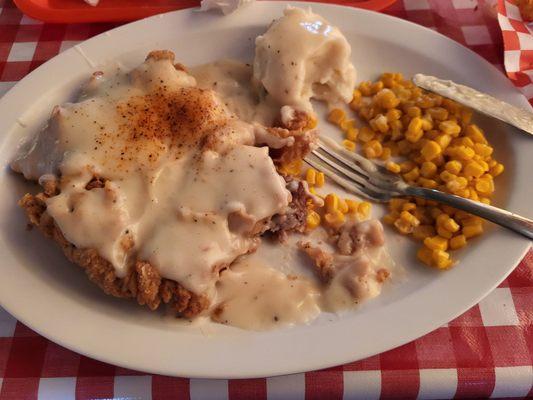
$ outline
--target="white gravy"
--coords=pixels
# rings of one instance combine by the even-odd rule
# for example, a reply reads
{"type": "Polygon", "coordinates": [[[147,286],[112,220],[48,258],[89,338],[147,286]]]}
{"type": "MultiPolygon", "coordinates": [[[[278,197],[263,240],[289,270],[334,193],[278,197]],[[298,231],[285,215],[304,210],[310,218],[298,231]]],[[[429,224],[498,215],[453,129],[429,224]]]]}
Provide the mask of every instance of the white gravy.
{"type": "Polygon", "coordinates": [[[94,248],[113,265],[117,276],[124,277],[135,259],[145,260],[156,266],[162,277],[177,281],[191,291],[210,295],[212,300],[211,319],[245,329],[260,330],[312,321],[322,310],[337,312],[379,294],[382,284],[375,274],[379,265],[366,254],[337,257],[335,275],[328,284],[300,276],[290,276],[262,263],[258,258],[243,255],[256,249],[260,240],[252,233],[261,221],[285,210],[291,198],[283,179],[277,174],[267,148],[255,144],[267,144],[271,147],[291,146],[293,138],[272,137],[261,124],[269,125],[299,109],[312,113],[310,98],[325,100],[330,104],[350,101],[356,73],[350,62],[351,48],[340,31],[312,12],[288,7],[282,17],[273,23],[266,33],[256,39],[256,55],[253,66],[230,60],[222,60],[193,68],[190,74],[176,69],[168,57],[151,58],[130,73],[119,70],[109,76],[97,73],[85,87],[78,101],[55,108],[48,125],[12,164],[12,168],[31,180],[58,180],[60,194],[47,199],[47,210],[68,240],[80,248],[94,248]],[[86,187],[96,177],[105,182],[90,190],[86,187]]]}
{"type": "Polygon", "coordinates": [[[45,175],[58,175],[61,194],[47,199],[47,209],[68,240],[80,248],[96,248],[115,268],[117,276],[124,277],[134,256],[152,263],[163,277],[175,280],[196,293],[204,293],[210,290],[218,277],[218,269],[229,264],[238,256],[255,249],[259,241],[250,233],[260,221],[284,210],[291,198],[283,179],[278,175],[265,147],[254,147],[256,128],[233,117],[212,91],[196,89],[194,77],[175,69],[170,59],[148,60],[129,74],[119,71],[113,76],[96,75],[86,88],[79,102],[67,104],[56,109],[47,128],[40,134],[32,148],[13,162],[13,168],[24,173],[27,178],[36,180],[45,175]],[[89,190],[85,188],[94,176],[105,179],[105,186],[89,190]]]}
{"type": "Polygon", "coordinates": [[[236,262],[231,268],[222,272],[221,277],[216,286],[217,290],[217,299],[212,315],[212,319],[218,322],[246,329],[262,330],[300,323],[305,323],[314,319],[321,311],[319,306],[320,292],[319,288],[306,278],[287,275],[254,259],[250,260],[245,258],[236,262]]]}
{"type": "Polygon", "coordinates": [[[256,38],[255,57],[253,65],[253,78],[256,85],[263,88],[273,100],[282,106],[286,105],[302,111],[312,112],[311,98],[327,101],[330,105],[349,102],[352,97],[356,74],[350,59],[351,55],[351,47],[338,28],[330,24],[322,17],[307,10],[287,6],[283,16],[273,22],[266,33],[256,38]]]}

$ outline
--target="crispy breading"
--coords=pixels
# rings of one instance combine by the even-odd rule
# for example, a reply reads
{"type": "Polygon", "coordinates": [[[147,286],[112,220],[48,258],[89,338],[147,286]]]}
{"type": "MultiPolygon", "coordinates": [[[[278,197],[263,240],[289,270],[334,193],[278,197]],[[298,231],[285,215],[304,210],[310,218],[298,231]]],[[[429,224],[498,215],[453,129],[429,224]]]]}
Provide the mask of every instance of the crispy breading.
{"type": "Polygon", "coordinates": [[[162,279],[156,268],[149,263],[139,260],[134,263],[132,267],[124,278],[117,277],[114,268],[109,262],[99,255],[95,249],[79,249],[71,243],[67,241],[51,217],[47,214],[45,201],[46,197],[43,192],[36,195],[27,194],[19,201],[19,205],[24,209],[32,225],[37,227],[45,236],[54,240],[61,248],[68,259],[82,267],[91,281],[97,284],[105,293],[121,298],[135,298],[140,305],[146,305],[153,310],[157,309],[161,303],[168,304],[173,312],[178,316],[189,317],[194,317],[208,307],[209,301],[205,296],[196,294],[186,289],[176,282],[166,279],[162,279]]]}

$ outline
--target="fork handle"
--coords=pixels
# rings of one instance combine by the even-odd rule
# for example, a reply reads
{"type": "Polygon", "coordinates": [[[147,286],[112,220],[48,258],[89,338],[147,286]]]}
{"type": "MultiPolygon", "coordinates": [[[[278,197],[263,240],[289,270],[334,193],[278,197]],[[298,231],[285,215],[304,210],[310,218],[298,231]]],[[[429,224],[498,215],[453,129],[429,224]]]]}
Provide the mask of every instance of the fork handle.
{"type": "Polygon", "coordinates": [[[405,189],[405,195],[414,196],[436,201],[473,214],[521,234],[529,239],[533,240],[533,221],[524,217],[496,207],[435,190],[419,187],[410,186],[405,189]]]}

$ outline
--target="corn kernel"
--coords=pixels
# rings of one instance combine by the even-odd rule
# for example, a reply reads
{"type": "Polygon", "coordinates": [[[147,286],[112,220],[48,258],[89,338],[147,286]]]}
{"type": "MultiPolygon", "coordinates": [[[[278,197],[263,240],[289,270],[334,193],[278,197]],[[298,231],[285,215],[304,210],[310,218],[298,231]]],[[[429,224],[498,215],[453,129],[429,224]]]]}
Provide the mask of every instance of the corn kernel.
{"type": "Polygon", "coordinates": [[[348,212],[352,214],[354,214],[358,212],[358,210],[359,202],[355,200],[350,199],[346,199],[345,201],[348,207],[348,212]]]}
{"type": "Polygon", "coordinates": [[[366,143],[367,142],[373,139],[376,133],[369,128],[365,126],[360,129],[358,137],[359,141],[366,143]]]}
{"type": "Polygon", "coordinates": [[[443,228],[453,233],[457,232],[460,228],[459,224],[452,218],[448,218],[442,225],[443,228]]]}
{"type": "Polygon", "coordinates": [[[466,163],[464,168],[463,173],[465,177],[470,177],[477,178],[484,174],[484,168],[478,163],[474,161],[470,161],[466,163]]]}
{"type": "Polygon", "coordinates": [[[460,106],[459,104],[452,100],[445,98],[442,102],[442,106],[448,110],[451,114],[456,114],[459,112],[460,106]]]}
{"type": "Polygon", "coordinates": [[[416,181],[419,177],[420,176],[419,169],[417,166],[410,171],[409,172],[402,175],[404,179],[405,180],[409,182],[410,181],[416,181]]]}
{"type": "MultiPolygon", "coordinates": [[[[424,131],[428,131],[432,130],[434,126],[430,115],[426,115],[421,119],[422,121],[422,130],[424,131]]],[[[435,131],[435,135],[436,137],[436,133],[435,131]]]]}
{"type": "Polygon", "coordinates": [[[400,219],[413,226],[414,227],[418,226],[420,223],[420,221],[413,215],[407,211],[402,211],[400,214],[400,219]]]}
{"type": "Polygon", "coordinates": [[[438,250],[434,250],[432,253],[432,259],[433,263],[437,268],[441,269],[445,269],[450,267],[452,263],[450,259],[450,255],[446,251],[438,250]]]}
{"type": "Polygon", "coordinates": [[[466,136],[473,140],[476,144],[477,143],[487,144],[487,141],[484,135],[482,130],[476,125],[475,124],[471,124],[466,126],[466,136]]]}
{"type": "Polygon", "coordinates": [[[306,180],[309,185],[312,186],[316,184],[316,176],[317,172],[315,169],[311,168],[308,168],[306,172],[306,180]]]}
{"type": "Polygon", "coordinates": [[[444,121],[448,118],[449,114],[448,110],[442,107],[435,107],[431,108],[428,108],[426,112],[434,119],[438,121],[444,121]]]}
{"type": "Polygon", "coordinates": [[[450,191],[454,193],[462,189],[465,189],[468,184],[468,181],[463,177],[458,177],[456,178],[451,180],[446,183],[446,188],[450,191]]]}
{"type": "Polygon", "coordinates": [[[325,199],[325,203],[326,209],[328,213],[334,213],[334,212],[339,210],[339,199],[337,195],[333,193],[331,193],[327,195],[325,199]]]}
{"type": "Polygon", "coordinates": [[[389,131],[389,127],[387,118],[382,114],[378,114],[376,117],[369,121],[369,123],[372,129],[378,132],[385,133],[389,131]]]}
{"type": "Polygon", "coordinates": [[[483,227],[480,223],[476,225],[467,225],[462,228],[462,233],[465,237],[467,239],[472,237],[477,236],[483,233],[483,227]]]}
{"type": "Polygon", "coordinates": [[[340,211],[344,214],[348,213],[349,209],[348,205],[346,201],[340,198],[339,197],[338,203],[338,207],[339,211],[340,211]]]}
{"type": "Polygon", "coordinates": [[[426,95],[422,95],[416,102],[416,105],[422,108],[427,109],[425,108],[430,108],[434,106],[434,102],[432,98],[426,95]]]}
{"type": "MultiPolygon", "coordinates": [[[[494,185],[493,180],[488,177],[489,178],[482,179],[478,179],[475,184],[475,188],[479,194],[489,195],[494,192],[494,185]]],[[[483,176],[486,177],[486,175],[483,176]]]]}
{"type": "Polygon", "coordinates": [[[398,214],[392,213],[388,213],[390,214],[386,214],[383,218],[383,221],[387,224],[392,225],[398,218],[398,214]]]}
{"type": "Polygon", "coordinates": [[[448,239],[450,239],[453,235],[453,233],[447,230],[440,226],[437,226],[437,234],[442,237],[448,239]]]}
{"type": "Polygon", "coordinates": [[[433,162],[429,161],[426,161],[422,163],[420,170],[422,176],[426,178],[430,178],[434,177],[437,171],[437,167],[433,162]]]}
{"type": "MultiPolygon", "coordinates": [[[[361,82],[358,88],[358,90],[362,95],[363,96],[370,96],[372,93],[371,86],[371,82],[369,81],[364,81],[362,82],[361,82]]],[[[355,92],[354,90],[354,94],[355,96],[355,92]]]]}
{"type": "Polygon", "coordinates": [[[469,124],[472,118],[473,113],[471,110],[467,109],[463,109],[461,113],[461,122],[464,126],[465,125],[469,124]]]}
{"type": "Polygon", "coordinates": [[[388,88],[393,87],[395,83],[394,79],[394,75],[391,73],[386,72],[381,75],[380,79],[384,84],[384,86],[388,88]]]}
{"type": "Polygon", "coordinates": [[[377,111],[375,107],[371,106],[366,106],[362,104],[359,109],[358,113],[361,118],[367,121],[373,118],[377,113],[377,111]]]}
{"type": "Polygon", "coordinates": [[[493,148],[492,147],[482,143],[475,143],[474,146],[474,148],[477,154],[481,155],[483,157],[487,157],[491,156],[493,152],[493,148]]]}
{"type": "Polygon", "coordinates": [[[345,133],[345,135],[346,139],[355,142],[357,139],[358,133],[358,129],[356,128],[349,128],[345,133]]]}
{"type": "Polygon", "coordinates": [[[413,237],[418,240],[422,240],[422,241],[427,237],[431,237],[435,235],[435,230],[433,226],[431,225],[420,225],[416,227],[415,226],[413,233],[413,237]]]}
{"type": "Polygon", "coordinates": [[[388,160],[391,156],[392,155],[392,151],[390,147],[382,146],[382,152],[380,156],[380,159],[384,161],[388,160]]]}
{"type": "Polygon", "coordinates": [[[464,146],[472,148],[474,148],[474,143],[470,138],[463,136],[464,137],[456,138],[452,141],[452,145],[455,146],[464,146]]]}
{"type": "Polygon", "coordinates": [[[415,118],[412,118],[408,126],[407,131],[405,135],[407,140],[413,143],[418,141],[419,140],[420,140],[423,135],[422,124],[422,119],[418,117],[413,117],[415,118]]]}
{"type": "Polygon", "coordinates": [[[356,128],[356,121],[352,119],[345,119],[341,122],[340,127],[344,132],[346,132],[350,129],[356,128]]]}
{"type": "Polygon", "coordinates": [[[316,212],[312,210],[308,212],[306,219],[306,226],[308,230],[311,230],[317,228],[320,223],[321,219],[320,215],[316,212]]]}
{"type": "Polygon", "coordinates": [[[449,154],[450,152],[453,157],[453,155],[461,159],[466,160],[472,159],[475,154],[474,150],[473,149],[466,146],[455,146],[453,147],[448,148],[449,154]]]}
{"type": "Polygon", "coordinates": [[[402,211],[414,211],[416,208],[416,204],[411,202],[407,202],[402,205],[402,211]]]}
{"type": "Polygon", "coordinates": [[[378,81],[371,84],[371,94],[375,94],[382,90],[384,87],[384,86],[383,82],[379,81],[378,81]]]}
{"type": "Polygon", "coordinates": [[[329,213],[329,212],[324,215],[325,222],[330,226],[336,228],[340,227],[344,222],[345,220],[345,215],[341,212],[339,210],[333,211],[335,212],[329,213]]]}
{"type": "Polygon", "coordinates": [[[376,158],[381,156],[383,149],[381,143],[377,140],[371,140],[364,145],[363,149],[364,153],[367,158],[376,158]]]}
{"type": "Polygon", "coordinates": [[[389,109],[386,114],[386,117],[390,125],[390,122],[399,120],[401,118],[402,114],[402,113],[399,109],[393,108],[391,109],[389,109]]]}
{"type": "Polygon", "coordinates": [[[439,129],[444,133],[449,135],[453,137],[457,137],[459,134],[461,130],[461,128],[457,123],[450,120],[445,120],[447,121],[440,122],[439,125],[439,129]]]}
{"type": "Polygon", "coordinates": [[[431,266],[433,261],[432,256],[432,250],[429,249],[425,247],[421,247],[417,252],[417,258],[425,264],[429,266],[431,266]]]}
{"type": "Polygon", "coordinates": [[[429,237],[425,239],[424,240],[424,245],[430,249],[433,250],[443,250],[443,251],[447,250],[448,246],[448,241],[446,238],[439,236],[432,236],[434,237],[429,237]]]}
{"type": "Polygon", "coordinates": [[[412,233],[415,227],[411,224],[404,220],[400,218],[399,218],[394,221],[394,225],[399,232],[403,234],[408,234],[412,233]]]}
{"type": "Polygon", "coordinates": [[[329,113],[328,117],[328,121],[329,121],[339,126],[343,123],[346,117],[346,114],[344,110],[337,108],[333,108],[329,113]]]}
{"type": "Polygon", "coordinates": [[[310,117],[307,122],[306,128],[304,129],[309,130],[311,130],[316,128],[318,124],[318,121],[316,117],[310,117]]]}
{"type": "Polygon", "coordinates": [[[343,146],[349,151],[355,151],[356,147],[356,143],[350,140],[346,139],[342,141],[343,146]]]}
{"type": "Polygon", "coordinates": [[[406,109],[406,114],[410,117],[412,118],[421,116],[421,110],[419,107],[413,106],[411,106],[406,109]]]}
{"type": "Polygon", "coordinates": [[[354,90],[352,99],[349,104],[350,108],[353,110],[358,110],[360,107],[362,103],[362,94],[358,89],[354,90]]]}
{"type": "Polygon", "coordinates": [[[491,175],[495,177],[503,173],[504,169],[504,165],[500,163],[496,163],[495,165],[490,168],[490,171],[491,175]]]}
{"type": "Polygon", "coordinates": [[[426,200],[421,198],[415,198],[415,202],[417,205],[418,206],[425,206],[426,204],[426,200]]]}
{"type": "Polygon", "coordinates": [[[394,162],[391,161],[386,164],[387,171],[388,170],[394,173],[398,173],[402,170],[401,169],[400,165],[394,162]]]}
{"type": "Polygon", "coordinates": [[[433,159],[442,153],[442,149],[438,143],[434,141],[430,140],[421,148],[421,153],[424,158],[429,161],[433,159]]]}
{"type": "Polygon", "coordinates": [[[398,106],[400,102],[400,101],[396,96],[394,92],[389,89],[384,89],[377,93],[376,98],[377,102],[382,108],[387,109],[392,109],[398,106]]]}
{"type": "Polygon", "coordinates": [[[365,219],[369,217],[371,209],[371,205],[369,202],[363,201],[364,202],[360,202],[358,206],[358,213],[365,219]]]}
{"type": "Polygon", "coordinates": [[[446,149],[449,145],[452,139],[450,135],[444,134],[439,134],[434,140],[442,149],[446,149]]]}
{"type": "Polygon", "coordinates": [[[482,203],[489,205],[491,204],[491,200],[489,198],[485,197],[479,197],[479,201],[482,203]]]}
{"type": "Polygon", "coordinates": [[[318,172],[316,175],[316,187],[320,187],[319,188],[323,186],[325,182],[325,176],[323,172],[318,172]]]}
{"type": "Polygon", "coordinates": [[[466,245],[466,238],[465,236],[461,234],[462,235],[458,235],[450,239],[449,244],[451,249],[454,250],[460,249],[466,245]]]}
{"type": "Polygon", "coordinates": [[[446,163],[444,167],[446,171],[447,171],[452,174],[457,175],[459,174],[462,168],[462,164],[459,161],[455,160],[451,160],[446,163]]]}
{"type": "Polygon", "coordinates": [[[419,185],[425,188],[432,189],[433,189],[437,188],[438,184],[435,180],[421,177],[417,181],[419,185]]]}

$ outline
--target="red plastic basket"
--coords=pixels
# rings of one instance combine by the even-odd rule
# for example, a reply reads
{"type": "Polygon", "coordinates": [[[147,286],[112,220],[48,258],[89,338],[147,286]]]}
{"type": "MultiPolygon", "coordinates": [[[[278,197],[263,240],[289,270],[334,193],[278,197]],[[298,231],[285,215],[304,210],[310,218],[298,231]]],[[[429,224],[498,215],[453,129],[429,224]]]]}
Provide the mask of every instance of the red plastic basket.
{"type": "MultiPolygon", "coordinates": [[[[74,23],[130,21],[165,12],[199,6],[199,0],[102,0],[98,6],[94,7],[87,4],[82,0],[13,0],[18,8],[29,17],[49,23],[74,23]]],[[[366,0],[362,1],[352,0],[334,0],[332,3],[379,11],[394,3],[397,0],[366,0]]]]}

